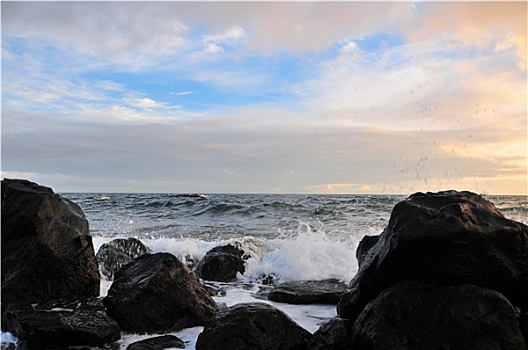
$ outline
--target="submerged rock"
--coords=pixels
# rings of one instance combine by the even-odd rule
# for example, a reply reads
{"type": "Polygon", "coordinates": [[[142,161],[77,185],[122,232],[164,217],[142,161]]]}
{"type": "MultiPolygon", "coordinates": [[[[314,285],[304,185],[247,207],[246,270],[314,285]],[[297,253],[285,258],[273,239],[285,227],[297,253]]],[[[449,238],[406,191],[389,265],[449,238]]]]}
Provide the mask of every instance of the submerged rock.
{"type": "Polygon", "coordinates": [[[42,349],[75,346],[99,346],[119,340],[121,336],[121,332],[117,323],[107,315],[100,299],[92,299],[88,301],[56,304],[11,304],[7,309],[2,318],[2,329],[8,331],[21,340],[28,349],[42,349]]]}
{"type": "Polygon", "coordinates": [[[185,349],[185,344],[182,340],[177,337],[173,335],[165,335],[163,336],[155,337],[132,343],[127,348],[127,350],[161,350],[169,348],[176,348],[185,349]]]}
{"type": "Polygon", "coordinates": [[[131,237],[124,239],[115,239],[102,245],[97,252],[96,257],[99,264],[100,271],[102,275],[111,280],[112,280],[115,274],[120,268],[138,257],[151,252],[140,240],[131,237]]]}
{"type": "Polygon", "coordinates": [[[315,280],[297,281],[281,283],[270,291],[268,295],[268,299],[273,301],[294,304],[337,304],[342,296],[346,291],[347,285],[344,283],[336,279],[328,279],[326,280],[315,280]]]}
{"type": "Polygon", "coordinates": [[[52,189],[26,180],[17,180],[3,179],[2,184],[2,199],[1,264],[2,276],[1,297],[3,309],[13,302],[36,302],[59,298],[69,298],[73,299],[98,296],[99,292],[100,276],[87,220],[81,208],[73,202],[54,193],[52,189]]]}
{"type": "Polygon", "coordinates": [[[199,325],[204,325],[207,320],[211,318],[218,309],[216,303],[208,294],[207,290],[191,272],[175,257],[168,253],[144,254],[121,268],[116,274],[113,282],[104,301],[108,314],[113,317],[124,331],[144,333],[158,333],[178,330],[199,325]]]}
{"type": "Polygon", "coordinates": [[[495,291],[471,285],[442,287],[413,282],[404,282],[387,289],[367,305],[355,322],[352,329],[352,348],[364,350],[397,349],[419,350],[424,349],[501,349],[522,350],[528,348],[519,328],[518,317],[515,309],[503,295],[495,291]]]}
{"type": "Polygon", "coordinates": [[[197,276],[205,280],[224,282],[230,282],[236,279],[237,273],[243,274],[245,271],[244,256],[245,252],[242,250],[230,244],[227,245],[216,247],[209,251],[197,265],[194,270],[197,276]]]}
{"type": "Polygon", "coordinates": [[[312,335],[296,323],[280,310],[270,305],[262,303],[243,303],[220,310],[215,317],[205,327],[203,332],[199,335],[196,345],[196,350],[212,350],[216,349],[245,350],[277,349],[286,350],[305,350],[312,335]]]}
{"type": "Polygon", "coordinates": [[[492,203],[471,192],[444,191],[437,193],[416,193],[394,207],[388,225],[373,245],[370,249],[362,249],[359,271],[349,285],[350,291],[345,294],[338,305],[338,313],[341,317],[353,320],[360,314],[365,306],[385,289],[403,281],[413,280],[435,285],[451,285],[472,284],[496,290],[508,298],[512,304],[524,310],[528,309],[528,226],[505,218],[492,203]]]}

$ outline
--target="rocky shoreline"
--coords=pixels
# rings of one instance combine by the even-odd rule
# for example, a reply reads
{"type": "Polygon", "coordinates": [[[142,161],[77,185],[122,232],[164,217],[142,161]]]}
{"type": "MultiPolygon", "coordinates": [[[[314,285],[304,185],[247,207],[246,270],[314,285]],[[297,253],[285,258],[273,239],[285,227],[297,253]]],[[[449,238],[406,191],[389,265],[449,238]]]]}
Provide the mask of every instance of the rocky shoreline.
{"type": "MultiPolygon", "coordinates": [[[[261,296],[275,301],[296,304],[325,303],[336,304],[338,317],[323,325],[312,335],[275,307],[257,302],[224,307],[213,300],[212,295],[222,293],[203,281],[229,282],[235,280],[238,273],[243,273],[247,254],[240,247],[229,245],[213,249],[199,262],[181,261],[169,253],[152,254],[138,239],[116,240],[105,245],[95,254],[86,218],[78,205],[54,193],[52,189],[24,180],[3,179],[2,184],[2,330],[11,333],[21,340],[15,347],[21,349],[68,348],[96,348],[113,349],[122,332],[161,334],[199,325],[205,327],[196,344],[197,349],[440,349],[528,349],[528,226],[503,217],[491,202],[471,192],[446,191],[435,193],[415,193],[394,207],[388,225],[379,236],[365,236],[356,251],[360,270],[348,285],[332,280],[290,282],[275,286],[269,275],[270,286],[261,296]],[[99,298],[100,273],[113,281],[107,296],[99,298]]],[[[174,336],[162,336],[129,345],[128,349],[145,349],[184,348],[185,344],[174,336]]]]}

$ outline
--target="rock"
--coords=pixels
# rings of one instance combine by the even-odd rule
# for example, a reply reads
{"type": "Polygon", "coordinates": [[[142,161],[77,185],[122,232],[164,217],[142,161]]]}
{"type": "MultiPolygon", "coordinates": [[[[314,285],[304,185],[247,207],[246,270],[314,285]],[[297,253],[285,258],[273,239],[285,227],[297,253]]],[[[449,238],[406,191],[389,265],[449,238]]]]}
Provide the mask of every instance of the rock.
{"type": "Polygon", "coordinates": [[[150,249],[145,246],[140,240],[131,237],[126,239],[115,239],[101,246],[96,255],[97,261],[98,261],[101,274],[111,280],[113,279],[115,273],[124,265],[138,257],[145,254],[150,253],[150,249]]]}
{"type": "Polygon", "coordinates": [[[237,246],[236,247],[236,242],[235,245],[229,244],[222,246],[218,246],[211,249],[208,253],[225,253],[237,256],[242,258],[247,261],[248,256],[246,256],[245,251],[237,246]]]}
{"type": "Polygon", "coordinates": [[[346,290],[347,286],[346,284],[336,279],[329,279],[320,281],[312,280],[287,282],[280,284],[271,290],[268,295],[268,299],[273,301],[294,304],[337,304],[346,290]]]}
{"type": "Polygon", "coordinates": [[[11,304],[7,309],[2,318],[2,329],[8,331],[18,338],[30,349],[40,349],[75,346],[99,346],[119,340],[121,335],[119,325],[106,314],[100,299],[91,299],[87,301],[55,305],[51,304],[11,304]]]}
{"type": "Polygon", "coordinates": [[[367,255],[370,250],[378,241],[379,240],[379,236],[369,236],[367,235],[362,238],[358,245],[356,252],[356,257],[358,261],[358,266],[361,267],[364,259],[367,255]]]}
{"type": "Polygon", "coordinates": [[[385,290],[375,299],[368,304],[353,325],[352,348],[365,350],[386,349],[405,349],[409,350],[434,349],[499,349],[524,350],[528,348],[520,331],[515,309],[504,296],[495,291],[471,285],[441,287],[415,282],[403,282],[385,290]]]}
{"type": "Polygon", "coordinates": [[[340,318],[334,318],[320,327],[313,335],[309,344],[307,350],[347,350],[351,349],[352,343],[352,337],[350,331],[351,326],[348,323],[348,321],[340,318]]]}
{"type": "Polygon", "coordinates": [[[520,314],[519,321],[519,326],[523,335],[523,336],[528,343],[528,312],[523,312],[520,314]]]}
{"type": "Polygon", "coordinates": [[[311,336],[309,332],[298,325],[284,313],[271,305],[260,303],[242,303],[219,311],[213,320],[207,323],[203,331],[198,337],[196,345],[197,350],[229,349],[233,350],[272,349],[291,350],[296,349],[301,350],[306,348],[311,336]]]}
{"type": "Polygon", "coordinates": [[[188,271],[184,265],[175,257],[168,253],[144,254],[121,268],[115,275],[107,296],[103,301],[109,315],[113,317],[124,331],[143,333],[159,333],[178,330],[203,324],[212,317],[217,310],[217,305],[193,273],[188,271]]]}
{"type": "Polygon", "coordinates": [[[182,340],[177,337],[173,335],[165,335],[163,336],[155,337],[132,343],[127,348],[127,350],[161,350],[169,348],[176,348],[185,349],[185,344],[182,340]]]}
{"type": "Polygon", "coordinates": [[[26,180],[17,180],[3,179],[2,184],[2,200],[1,269],[2,273],[1,300],[3,309],[11,303],[22,302],[36,302],[59,298],[68,298],[73,299],[93,297],[99,295],[100,276],[87,220],[81,208],[73,202],[54,193],[52,189],[26,180]]]}
{"type": "Polygon", "coordinates": [[[216,247],[209,251],[197,265],[194,270],[197,276],[205,280],[224,282],[230,282],[236,279],[237,273],[243,274],[245,272],[244,259],[244,251],[232,245],[229,244],[221,247],[216,247]]]}
{"type": "Polygon", "coordinates": [[[367,303],[374,299],[381,291],[400,282],[410,280],[437,285],[459,285],[468,283],[496,290],[506,296],[512,304],[524,310],[528,309],[528,226],[505,218],[492,203],[471,192],[444,191],[437,193],[415,193],[394,207],[389,223],[373,247],[368,250],[361,262],[359,271],[349,285],[350,291],[345,294],[338,305],[338,314],[343,318],[354,320],[361,312],[367,303]]]}

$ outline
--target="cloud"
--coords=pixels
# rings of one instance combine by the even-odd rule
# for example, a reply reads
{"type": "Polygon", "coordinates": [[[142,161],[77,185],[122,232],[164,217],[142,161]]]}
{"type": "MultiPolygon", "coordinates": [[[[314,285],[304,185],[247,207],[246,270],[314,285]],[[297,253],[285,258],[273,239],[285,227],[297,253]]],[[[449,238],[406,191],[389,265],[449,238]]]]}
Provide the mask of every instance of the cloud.
{"type": "Polygon", "coordinates": [[[145,189],[168,185],[171,190],[244,192],[281,190],[292,192],[399,192],[457,186],[500,192],[500,188],[525,190],[526,160],[526,30],[526,4],[437,3],[263,2],[204,3],[178,2],[138,3],[25,3],[7,2],[2,4],[3,48],[3,75],[2,156],[4,171],[42,178],[56,174],[57,183],[74,178],[79,190],[111,183],[113,189],[126,189],[143,182],[145,189]]]}
{"type": "Polygon", "coordinates": [[[147,111],[153,111],[157,109],[180,109],[182,106],[176,106],[172,105],[172,106],[165,102],[161,102],[155,101],[147,97],[137,98],[139,97],[128,97],[123,100],[129,106],[147,111]]]}
{"type": "Polygon", "coordinates": [[[126,90],[126,88],[123,84],[119,84],[113,81],[106,80],[102,80],[95,83],[95,88],[98,88],[109,91],[113,91],[122,92],[126,90]]]}
{"type": "Polygon", "coordinates": [[[3,5],[2,26],[5,34],[21,38],[41,38],[52,44],[61,45],[66,49],[71,47],[79,53],[137,67],[143,65],[146,57],[158,57],[162,55],[169,55],[183,49],[187,44],[186,36],[187,27],[172,16],[174,11],[165,11],[166,6],[135,3],[85,2],[37,3],[30,6],[26,3],[9,2],[3,5]]]}
{"type": "Polygon", "coordinates": [[[357,43],[353,41],[349,41],[341,47],[340,52],[344,54],[348,54],[355,53],[359,50],[357,43]]]}
{"type": "Polygon", "coordinates": [[[247,38],[247,33],[242,27],[238,26],[234,26],[218,34],[210,34],[202,36],[202,40],[206,48],[206,50],[211,51],[211,47],[214,47],[214,53],[221,51],[226,47],[231,47],[239,45],[241,41],[247,38]]]}
{"type": "Polygon", "coordinates": [[[194,92],[192,91],[182,91],[180,92],[174,93],[170,93],[170,94],[178,96],[184,96],[194,94],[194,92]]]}
{"type": "Polygon", "coordinates": [[[526,72],[527,46],[526,30],[527,2],[485,2],[481,3],[467,2],[447,2],[445,3],[431,3],[420,6],[419,16],[415,16],[412,22],[399,22],[399,26],[404,32],[408,39],[414,41],[421,41],[426,40],[438,45],[450,41],[454,41],[466,46],[482,49],[489,47],[494,48],[497,52],[513,50],[518,60],[518,67],[526,72]]]}

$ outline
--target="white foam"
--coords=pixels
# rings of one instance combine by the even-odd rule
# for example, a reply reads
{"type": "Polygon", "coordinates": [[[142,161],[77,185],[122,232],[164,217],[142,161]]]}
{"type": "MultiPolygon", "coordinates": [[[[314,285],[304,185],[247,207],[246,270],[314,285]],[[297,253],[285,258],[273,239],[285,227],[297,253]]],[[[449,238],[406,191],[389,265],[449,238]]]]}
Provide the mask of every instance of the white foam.
{"type": "Polygon", "coordinates": [[[272,274],[277,277],[277,281],[281,282],[295,280],[299,280],[336,278],[345,281],[350,280],[357,271],[357,262],[355,256],[357,241],[352,235],[346,239],[342,237],[338,239],[329,237],[324,231],[313,232],[309,229],[302,233],[287,239],[281,238],[270,240],[268,244],[273,247],[261,257],[253,257],[248,260],[244,276],[251,278],[259,276],[272,274]]]}

